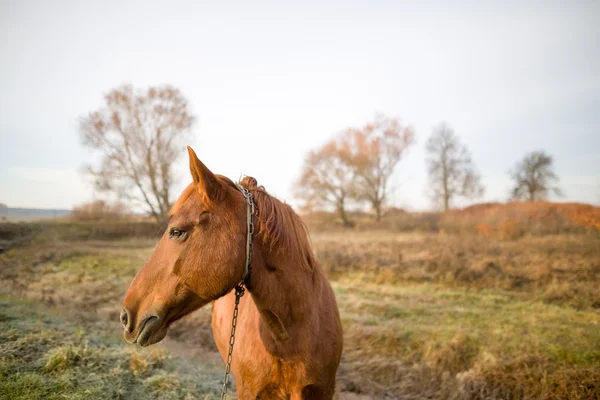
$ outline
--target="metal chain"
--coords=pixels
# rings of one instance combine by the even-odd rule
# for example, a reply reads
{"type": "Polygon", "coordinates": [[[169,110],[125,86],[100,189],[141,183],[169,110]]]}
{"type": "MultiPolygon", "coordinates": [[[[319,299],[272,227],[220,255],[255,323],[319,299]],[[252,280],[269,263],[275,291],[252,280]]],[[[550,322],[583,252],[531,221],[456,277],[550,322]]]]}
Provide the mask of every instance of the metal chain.
{"type": "Polygon", "coordinates": [[[233,351],[235,340],[235,334],[237,322],[239,302],[245,291],[244,286],[249,276],[253,250],[253,242],[254,224],[253,217],[255,213],[255,206],[250,192],[244,187],[238,186],[239,189],[245,197],[248,204],[247,211],[247,229],[246,252],[245,272],[242,280],[235,286],[235,303],[232,320],[232,326],[229,344],[229,348],[221,395],[221,400],[226,400],[229,382],[229,376],[231,368],[233,351]]]}
{"type": "Polygon", "coordinates": [[[238,310],[240,299],[244,294],[245,290],[241,282],[235,287],[235,293],[236,297],[232,321],[232,326],[229,344],[229,348],[225,372],[224,376],[221,396],[221,400],[225,400],[227,396],[227,392],[229,383],[229,377],[231,366],[233,349],[235,341],[235,334],[237,322],[238,310]]]}

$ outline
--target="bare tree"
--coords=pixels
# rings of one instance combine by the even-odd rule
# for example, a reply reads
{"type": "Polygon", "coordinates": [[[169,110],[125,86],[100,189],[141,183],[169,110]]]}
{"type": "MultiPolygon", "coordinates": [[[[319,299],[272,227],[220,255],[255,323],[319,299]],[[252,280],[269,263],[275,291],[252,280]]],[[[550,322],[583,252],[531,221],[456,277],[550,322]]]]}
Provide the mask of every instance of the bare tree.
{"type": "Polygon", "coordinates": [[[448,125],[443,123],[436,127],[427,142],[426,148],[428,155],[426,159],[433,199],[437,203],[442,204],[445,211],[449,210],[453,199],[457,196],[470,197],[479,197],[485,192],[468,150],[448,125]]]}
{"type": "Polygon", "coordinates": [[[347,142],[338,136],[316,151],[309,152],[305,159],[301,175],[295,190],[296,197],[305,200],[308,208],[333,206],[346,227],[352,225],[347,213],[347,203],[356,197],[356,174],[355,169],[351,162],[351,153],[347,142]]]}
{"type": "Polygon", "coordinates": [[[172,165],[182,144],[189,142],[191,135],[190,131],[194,118],[189,114],[187,102],[178,89],[169,86],[151,87],[144,91],[136,90],[130,86],[124,86],[111,90],[105,97],[106,106],[80,119],[79,130],[83,144],[101,156],[100,164],[95,167],[88,165],[86,171],[94,177],[96,188],[101,191],[112,192],[122,199],[143,207],[158,221],[165,217],[171,205],[170,190],[174,180],[172,165]]]}
{"type": "Polygon", "coordinates": [[[524,199],[531,202],[542,200],[546,200],[551,192],[559,196],[563,193],[557,186],[553,186],[554,182],[558,182],[558,178],[553,170],[553,157],[542,151],[536,151],[527,154],[510,172],[510,176],[514,181],[514,186],[511,191],[511,198],[515,200],[520,200],[524,199]]]}
{"type": "Polygon", "coordinates": [[[357,181],[360,198],[366,200],[371,206],[376,216],[376,220],[380,221],[388,192],[388,184],[396,166],[409,147],[414,144],[415,138],[413,130],[409,127],[403,127],[399,120],[386,117],[378,114],[373,122],[368,124],[360,130],[348,131],[346,139],[350,141],[350,146],[353,153],[353,162],[358,177],[357,181]]]}

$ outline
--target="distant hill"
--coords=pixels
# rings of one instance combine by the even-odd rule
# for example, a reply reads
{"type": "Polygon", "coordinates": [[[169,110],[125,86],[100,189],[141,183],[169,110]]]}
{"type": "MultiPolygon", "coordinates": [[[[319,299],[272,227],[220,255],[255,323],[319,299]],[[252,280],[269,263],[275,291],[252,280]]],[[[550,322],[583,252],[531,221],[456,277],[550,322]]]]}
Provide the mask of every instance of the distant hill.
{"type": "Polygon", "coordinates": [[[44,209],[22,208],[15,208],[5,207],[7,208],[0,207],[0,221],[27,221],[34,220],[58,218],[70,215],[72,211],[61,209],[44,209]]]}

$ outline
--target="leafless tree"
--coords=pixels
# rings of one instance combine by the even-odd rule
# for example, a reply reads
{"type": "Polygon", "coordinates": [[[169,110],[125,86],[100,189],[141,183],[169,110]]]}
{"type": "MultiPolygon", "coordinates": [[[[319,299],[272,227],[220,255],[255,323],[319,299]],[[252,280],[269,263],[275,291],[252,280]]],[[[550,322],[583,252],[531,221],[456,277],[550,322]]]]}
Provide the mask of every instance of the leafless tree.
{"type": "Polygon", "coordinates": [[[374,121],[361,129],[348,131],[346,139],[350,141],[350,146],[353,153],[353,158],[352,162],[356,169],[359,198],[367,201],[375,213],[377,222],[381,219],[383,209],[389,189],[388,185],[395,168],[408,148],[414,143],[415,136],[413,130],[409,127],[404,127],[399,120],[386,117],[382,115],[377,115],[374,121]]]}
{"type": "Polygon", "coordinates": [[[510,171],[510,175],[514,182],[514,186],[511,191],[511,198],[514,200],[524,200],[532,202],[547,199],[550,193],[560,196],[562,192],[557,186],[553,186],[554,183],[558,182],[558,178],[553,170],[553,157],[542,151],[535,151],[525,155],[525,157],[510,171]]]}
{"type": "Polygon", "coordinates": [[[426,148],[428,155],[426,159],[428,170],[433,200],[438,204],[442,204],[445,211],[449,210],[453,199],[457,196],[470,197],[479,197],[483,194],[484,190],[468,149],[461,143],[459,138],[449,126],[443,123],[436,127],[427,142],[426,148]]]}
{"type": "Polygon", "coordinates": [[[174,179],[172,165],[183,145],[189,142],[191,135],[190,131],[194,118],[189,114],[187,102],[178,89],[169,86],[151,87],[144,91],[136,90],[131,86],[124,86],[111,90],[105,97],[106,106],[80,119],[79,130],[83,144],[102,157],[98,166],[87,165],[87,172],[93,176],[96,188],[101,191],[111,192],[137,206],[142,206],[158,221],[166,216],[171,204],[170,190],[174,179]]]}
{"type": "Polygon", "coordinates": [[[328,142],[318,150],[309,152],[305,159],[300,179],[296,186],[295,195],[306,202],[308,208],[313,208],[333,206],[345,226],[353,225],[347,213],[347,203],[356,197],[356,172],[354,167],[351,163],[351,153],[347,143],[339,136],[328,142]]]}

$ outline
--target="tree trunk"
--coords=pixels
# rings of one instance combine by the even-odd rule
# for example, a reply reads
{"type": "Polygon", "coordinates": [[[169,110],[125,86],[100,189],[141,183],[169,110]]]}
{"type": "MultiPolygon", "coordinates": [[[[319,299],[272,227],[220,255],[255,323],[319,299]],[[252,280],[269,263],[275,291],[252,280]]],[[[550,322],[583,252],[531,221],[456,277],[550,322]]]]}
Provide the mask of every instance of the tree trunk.
{"type": "Polygon", "coordinates": [[[443,192],[444,206],[444,210],[446,213],[449,209],[450,193],[449,195],[448,180],[449,178],[447,168],[445,155],[443,155],[442,161],[443,175],[442,180],[443,178],[443,192]]]}
{"type": "Polygon", "coordinates": [[[531,189],[529,189],[529,202],[535,202],[535,190],[531,189]]]}
{"type": "Polygon", "coordinates": [[[449,211],[449,195],[446,194],[446,191],[444,194],[444,211],[449,211]]]}
{"type": "Polygon", "coordinates": [[[382,214],[382,207],[381,202],[374,202],[373,204],[373,208],[375,212],[376,216],[376,221],[379,222],[380,222],[382,214]]]}
{"type": "Polygon", "coordinates": [[[347,215],[343,202],[341,202],[338,206],[338,213],[342,221],[344,226],[348,227],[352,226],[352,224],[347,215]]]}

